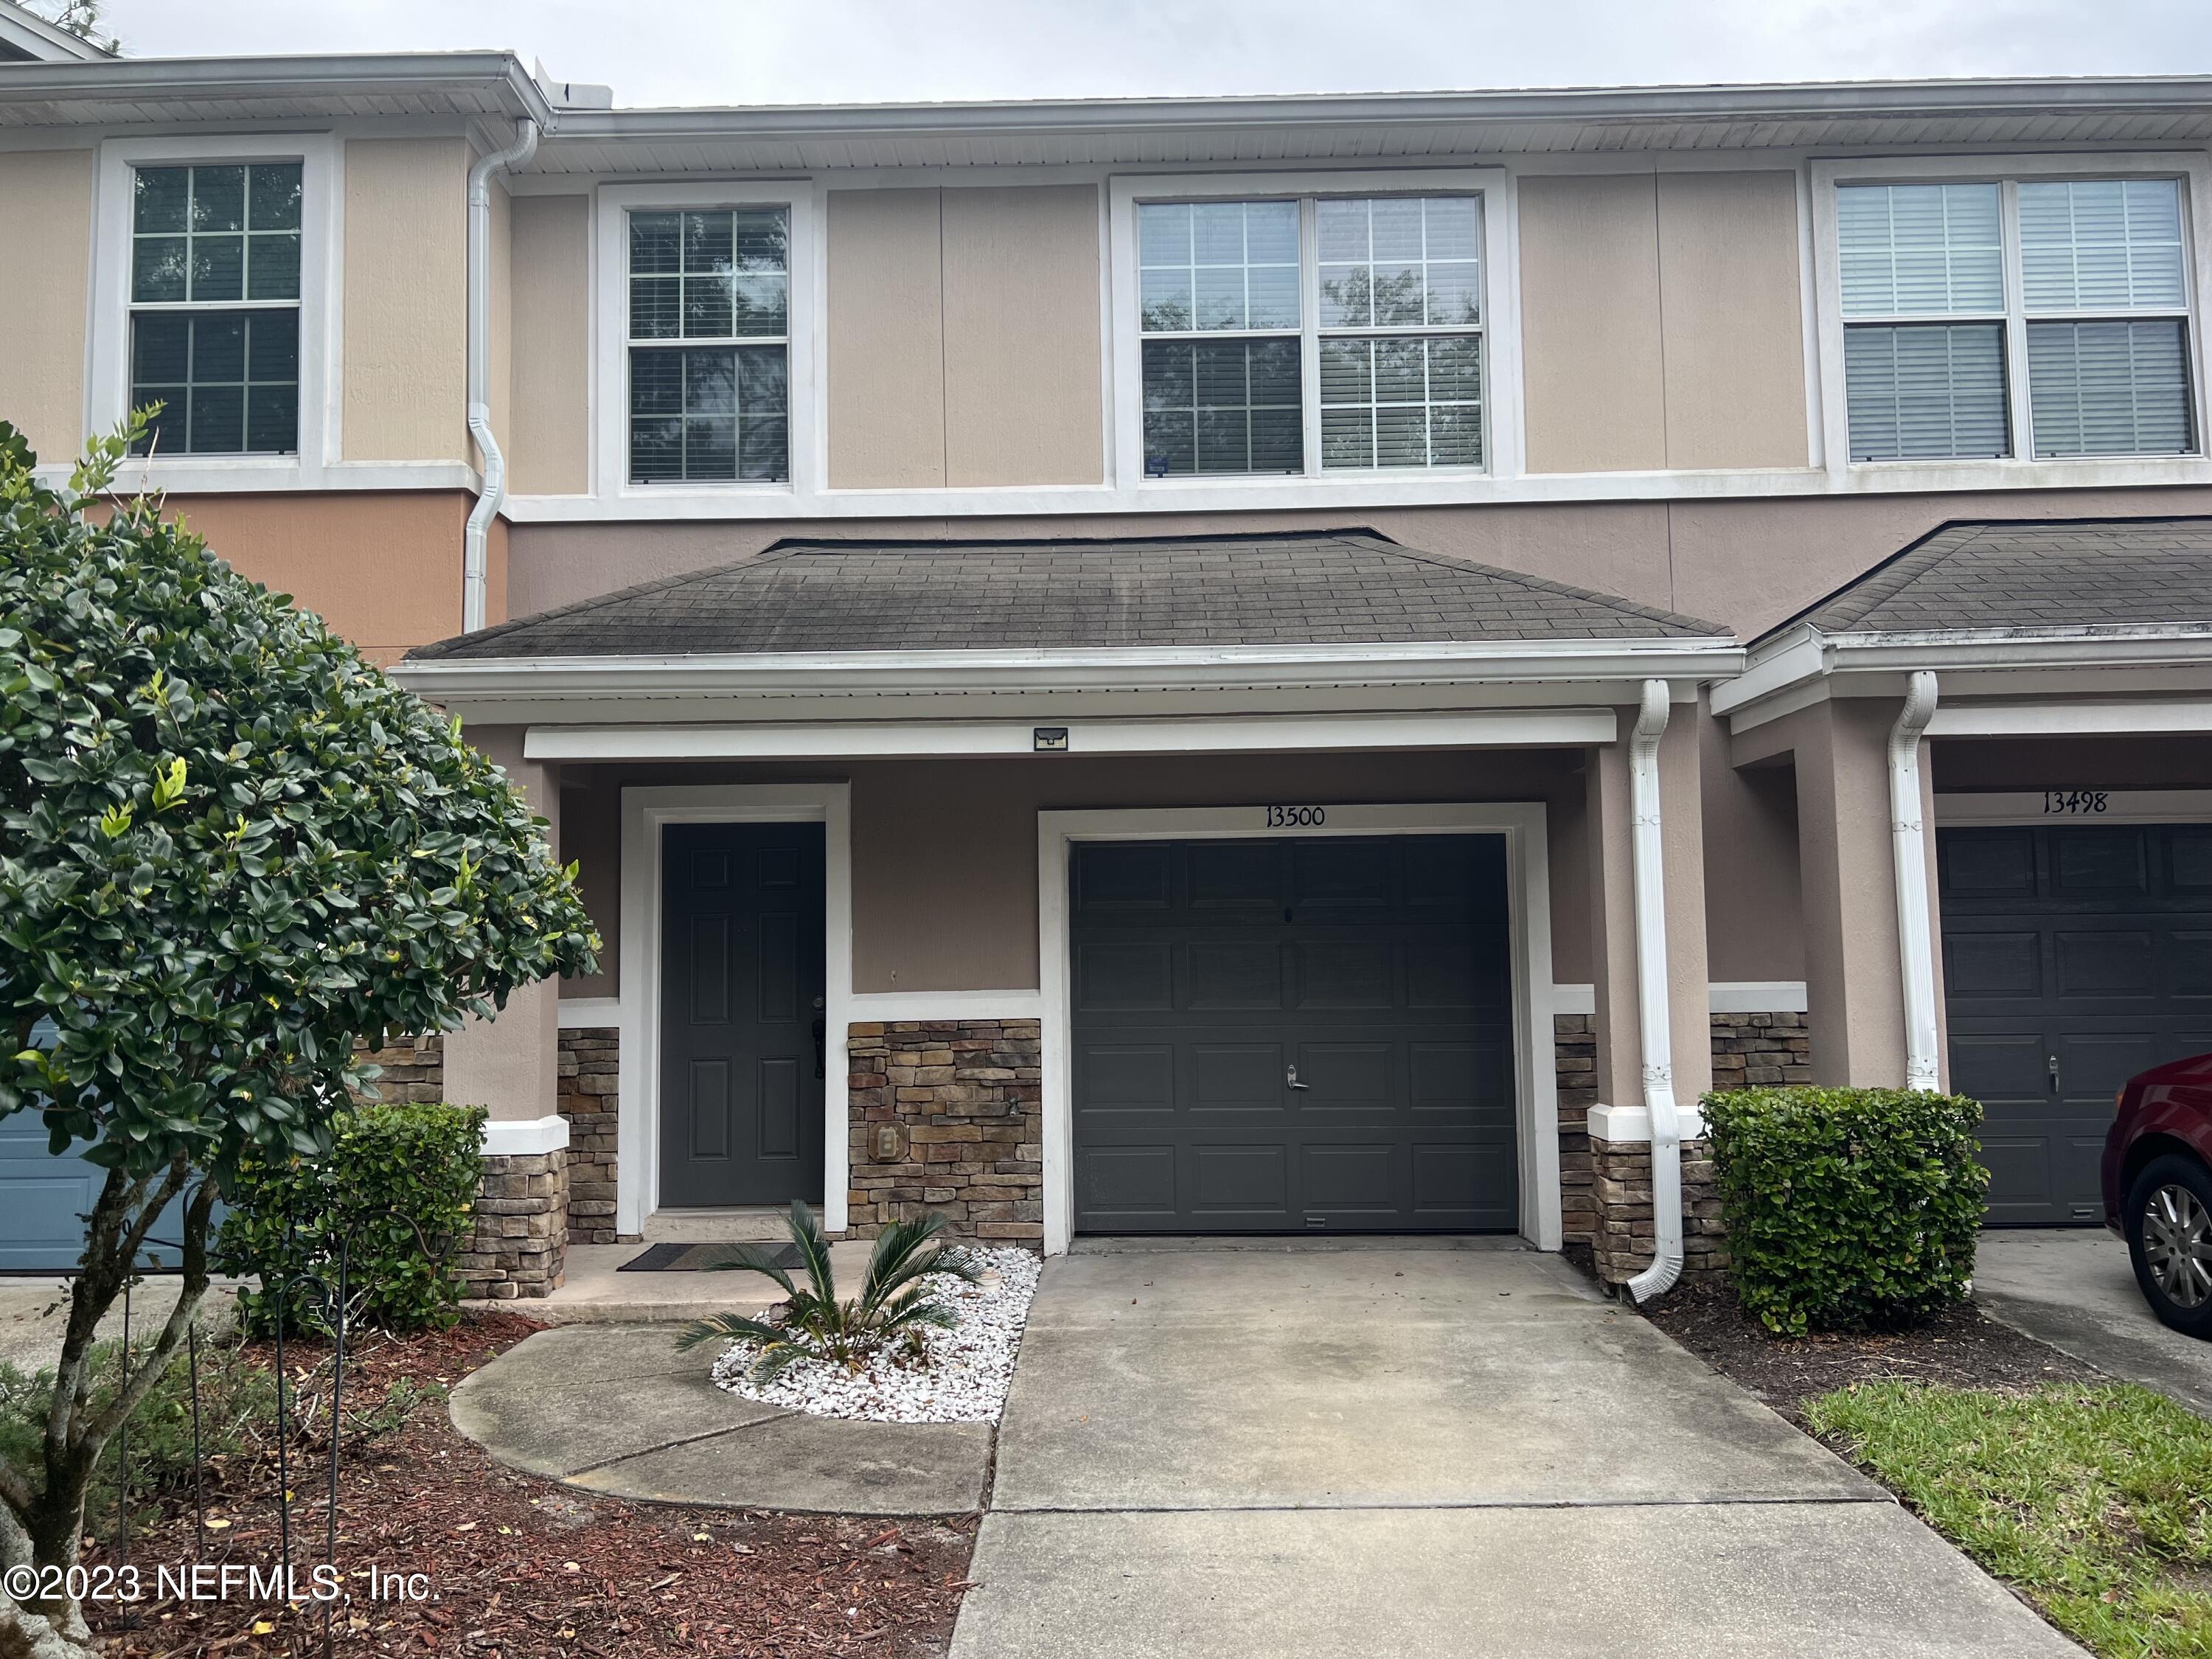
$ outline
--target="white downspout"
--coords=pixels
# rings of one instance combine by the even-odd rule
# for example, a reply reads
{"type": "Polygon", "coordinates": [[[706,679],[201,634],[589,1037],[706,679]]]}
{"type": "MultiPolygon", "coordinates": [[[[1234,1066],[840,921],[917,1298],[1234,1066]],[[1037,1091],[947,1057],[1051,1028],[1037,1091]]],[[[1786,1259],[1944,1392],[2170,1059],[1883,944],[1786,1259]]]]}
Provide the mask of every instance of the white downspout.
{"type": "Polygon", "coordinates": [[[528,161],[537,148],[540,131],[534,119],[518,119],[516,141],[507,149],[482,156],[468,173],[466,424],[483,459],[482,489],[465,524],[464,547],[464,633],[481,630],[488,619],[488,532],[503,501],[506,482],[505,459],[491,430],[489,401],[489,306],[491,175],[528,161]]]}
{"type": "Polygon", "coordinates": [[[1680,1124],[1672,1079],[1670,1009],[1664,909],[1663,853],[1657,750],[1671,712],[1668,683],[1651,678],[1644,682],[1641,704],[1629,745],[1632,874],[1637,950],[1637,983],[1644,1104],[1649,1121],[1653,1194],[1655,1261],[1629,1282],[1628,1289],[1638,1304],[1662,1294],[1674,1284],[1683,1266],[1680,1124]]]}
{"type": "Polygon", "coordinates": [[[1921,739],[1936,708],[1938,692],[1936,674],[1924,670],[1911,673],[1906,700],[1889,737],[1887,752],[1897,910],[1905,1024],[1906,1089],[1934,1091],[1939,1089],[1939,1034],[1932,958],[1932,921],[1929,900],[1919,754],[1921,739]]]}

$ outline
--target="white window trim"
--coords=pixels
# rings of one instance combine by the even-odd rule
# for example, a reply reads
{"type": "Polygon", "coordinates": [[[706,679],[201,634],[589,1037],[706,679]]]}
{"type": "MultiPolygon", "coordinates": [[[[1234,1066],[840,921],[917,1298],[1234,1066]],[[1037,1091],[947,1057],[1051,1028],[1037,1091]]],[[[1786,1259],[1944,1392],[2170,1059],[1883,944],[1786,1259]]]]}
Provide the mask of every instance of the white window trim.
{"type": "MultiPolygon", "coordinates": [[[[2212,155],[2198,151],[1882,157],[1855,161],[1811,161],[1821,444],[1832,489],[1850,489],[1888,485],[1911,488],[2027,488],[2197,482],[2212,479],[2212,460],[2207,454],[2205,296],[2212,292],[2212,155]],[[1850,459],[1837,191],[1841,185],[1893,183],[1950,183],[2124,178],[2179,178],[2183,185],[2191,417],[2198,452],[2190,456],[2108,456],[2036,459],[2032,453],[2023,334],[2016,320],[2007,325],[2005,349],[2013,456],[1999,459],[1856,461],[1850,459]]],[[[2007,240],[2013,241],[2011,192],[2006,191],[2007,240]]],[[[2008,254],[2005,272],[2008,295],[2014,280],[2014,262],[2008,254]]]]}
{"type": "Polygon", "coordinates": [[[1435,834],[1497,834],[1505,837],[1516,1059],[1516,1143],[1522,1235],[1540,1249],[1558,1250],[1563,1239],[1553,1013],[1547,809],[1541,802],[1454,805],[1331,805],[1325,828],[1268,828],[1264,806],[1039,811],[1037,815],[1044,1244],[1048,1255],[1066,1253],[1073,1225],[1073,1060],[1068,881],[1071,844],[1074,842],[1435,834]]]}
{"type": "Polygon", "coordinates": [[[849,783],[635,787],[621,790],[619,1016],[617,1231],[636,1235],[659,1207],[664,827],[670,823],[819,822],[825,825],[825,946],[824,1018],[828,1040],[824,1100],[824,1168],[822,1218],[825,1231],[840,1234],[848,1224],[849,1091],[843,1085],[845,1045],[853,1018],[853,931],[849,783]]]}
{"type": "Polygon", "coordinates": [[[329,471],[339,459],[341,376],[338,332],[342,313],[342,204],[338,140],[328,132],[224,137],[110,139],[100,146],[94,216],[92,325],[88,333],[86,434],[108,433],[123,421],[129,407],[134,168],[142,166],[212,165],[297,160],[302,164],[298,452],[293,456],[219,455],[159,457],[127,462],[119,477],[124,486],[202,490],[327,487],[329,471]]]}
{"type": "MultiPolygon", "coordinates": [[[[1108,181],[1109,255],[1108,332],[1113,413],[1111,476],[1117,491],[1149,497],[1146,504],[1197,509],[1270,505],[1275,501],[1323,506],[1439,495],[1452,499],[1522,471],[1517,240],[1510,177],[1505,167],[1112,176],[1108,181]],[[1320,471],[1317,386],[1310,349],[1302,375],[1309,471],[1303,475],[1203,475],[1151,478],[1144,477],[1142,351],[1137,240],[1137,207],[1147,201],[1475,192],[1482,203],[1485,468],[1320,471]]],[[[1314,339],[1315,270],[1309,218],[1302,213],[1301,257],[1302,340],[1314,339]]]]}
{"type": "Polygon", "coordinates": [[[789,514],[795,501],[811,498],[823,487],[827,441],[826,342],[818,323],[826,301],[826,275],[819,240],[815,183],[799,179],[719,184],[605,185],[598,189],[591,306],[595,336],[591,392],[597,414],[592,424],[592,476],[597,499],[618,509],[612,516],[701,516],[701,509],[733,516],[789,514]],[[789,478],[781,482],[631,483],[629,475],[628,318],[629,289],[628,217],[629,212],[744,207],[780,204],[789,209],[789,478]]]}

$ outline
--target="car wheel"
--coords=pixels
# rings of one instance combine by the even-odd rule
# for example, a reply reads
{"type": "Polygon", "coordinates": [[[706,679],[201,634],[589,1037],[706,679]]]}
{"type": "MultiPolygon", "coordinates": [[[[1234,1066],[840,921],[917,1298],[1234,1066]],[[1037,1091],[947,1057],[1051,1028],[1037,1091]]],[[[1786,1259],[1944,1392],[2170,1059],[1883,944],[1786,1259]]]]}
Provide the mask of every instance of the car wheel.
{"type": "Polygon", "coordinates": [[[2212,1171],[2191,1158],[2170,1154],[2154,1160],[2141,1171],[2131,1186],[2124,1213],[2126,1237],[2137,1282],[2155,1316],[2170,1327],[2197,1338],[2212,1340],[2212,1171]]]}

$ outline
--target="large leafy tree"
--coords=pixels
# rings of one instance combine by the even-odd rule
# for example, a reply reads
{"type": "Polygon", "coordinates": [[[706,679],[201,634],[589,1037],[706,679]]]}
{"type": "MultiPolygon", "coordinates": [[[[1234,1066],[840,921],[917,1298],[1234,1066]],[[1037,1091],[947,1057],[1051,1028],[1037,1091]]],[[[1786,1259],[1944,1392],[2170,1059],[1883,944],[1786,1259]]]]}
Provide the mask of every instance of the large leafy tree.
{"type": "MultiPolygon", "coordinates": [[[[64,489],[42,487],[23,438],[0,422],[0,1116],[40,1113],[57,1158],[76,1147],[105,1175],[89,1217],[39,1466],[0,1466],[0,1565],[75,1564],[88,1477],[105,1445],[173,1358],[207,1286],[209,1214],[243,1152],[325,1154],[331,1113],[373,1079],[356,1058],[359,1041],[455,1028],[466,1013],[493,1014],[517,988],[560,972],[587,971],[599,940],[521,796],[432,708],[393,685],[313,616],[235,573],[151,501],[106,495],[137,428],[95,441],[64,489]],[[156,1217],[182,1200],[182,1293],[157,1339],[127,1366],[119,1390],[92,1386],[94,1333],[140,1263],[156,1217]]],[[[67,1597],[19,1602],[0,1592],[0,1654],[70,1655],[89,1644],[80,1607],[67,1597]]]]}

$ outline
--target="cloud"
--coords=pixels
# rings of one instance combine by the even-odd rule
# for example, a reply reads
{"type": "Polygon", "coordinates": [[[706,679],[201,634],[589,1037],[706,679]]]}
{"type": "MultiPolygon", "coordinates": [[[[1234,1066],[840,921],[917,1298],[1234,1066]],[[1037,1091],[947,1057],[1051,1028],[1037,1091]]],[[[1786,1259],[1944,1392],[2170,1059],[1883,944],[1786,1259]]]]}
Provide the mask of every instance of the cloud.
{"type": "Polygon", "coordinates": [[[702,0],[647,10],[562,0],[362,0],[310,9],[293,0],[110,0],[103,16],[139,57],[511,47],[568,80],[610,82],[624,106],[1234,94],[1985,75],[2176,74],[2212,70],[2212,9],[2198,0],[821,0],[797,8],[751,0],[702,0]]]}

